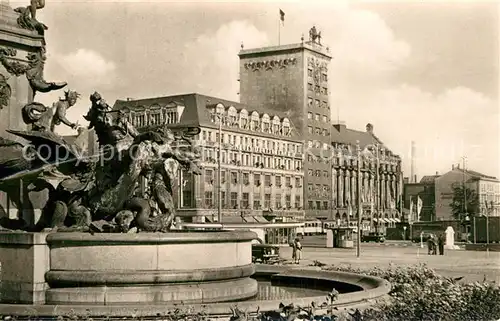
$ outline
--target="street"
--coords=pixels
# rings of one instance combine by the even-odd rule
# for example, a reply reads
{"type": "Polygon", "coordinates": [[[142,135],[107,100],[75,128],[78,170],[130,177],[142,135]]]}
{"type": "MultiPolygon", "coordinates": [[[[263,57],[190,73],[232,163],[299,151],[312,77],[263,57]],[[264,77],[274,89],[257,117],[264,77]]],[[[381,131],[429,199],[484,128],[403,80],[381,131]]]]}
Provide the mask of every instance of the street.
{"type": "MultiPolygon", "coordinates": [[[[307,266],[316,261],[331,265],[350,265],[357,268],[387,267],[391,264],[398,266],[410,266],[424,263],[441,274],[450,277],[464,277],[464,280],[470,282],[481,281],[485,278],[490,281],[500,282],[500,252],[482,252],[459,250],[445,250],[445,256],[433,255],[428,255],[426,247],[420,248],[419,244],[397,243],[380,244],[374,243],[362,243],[360,259],[356,257],[356,248],[348,249],[331,248],[319,247],[313,247],[306,245],[315,243],[306,237],[302,254],[303,259],[299,265],[307,266]]],[[[287,260],[291,259],[292,247],[281,247],[280,256],[287,260]]]]}

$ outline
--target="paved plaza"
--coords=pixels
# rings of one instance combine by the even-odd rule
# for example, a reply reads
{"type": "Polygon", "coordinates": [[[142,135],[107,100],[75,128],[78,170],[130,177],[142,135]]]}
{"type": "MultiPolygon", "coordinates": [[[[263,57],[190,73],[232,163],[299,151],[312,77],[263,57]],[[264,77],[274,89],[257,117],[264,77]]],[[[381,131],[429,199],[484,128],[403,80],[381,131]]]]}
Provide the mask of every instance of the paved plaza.
{"type": "MultiPolygon", "coordinates": [[[[349,264],[356,268],[387,267],[391,264],[398,266],[409,266],[424,263],[442,275],[453,277],[459,277],[463,276],[466,282],[481,281],[485,278],[490,281],[495,281],[500,284],[500,252],[483,252],[459,250],[451,250],[445,251],[445,256],[433,255],[427,255],[427,248],[421,248],[418,246],[387,246],[375,244],[362,244],[360,258],[356,258],[356,249],[339,249],[312,247],[304,247],[302,254],[303,258],[300,264],[302,266],[307,266],[311,264],[316,260],[326,264],[345,265],[349,264]]],[[[285,259],[290,260],[292,253],[292,247],[282,247],[279,254],[285,259]]]]}

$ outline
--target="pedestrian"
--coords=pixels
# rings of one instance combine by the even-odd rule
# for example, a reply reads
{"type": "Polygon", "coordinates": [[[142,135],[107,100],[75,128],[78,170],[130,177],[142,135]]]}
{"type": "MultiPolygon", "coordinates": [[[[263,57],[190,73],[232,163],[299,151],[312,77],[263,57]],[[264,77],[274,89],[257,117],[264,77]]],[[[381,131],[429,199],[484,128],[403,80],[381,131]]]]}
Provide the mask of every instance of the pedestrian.
{"type": "Polygon", "coordinates": [[[429,237],[427,241],[428,253],[428,255],[432,255],[433,249],[433,241],[432,239],[433,235],[429,235],[429,237]]]}
{"type": "Polygon", "coordinates": [[[292,260],[294,264],[296,261],[296,251],[297,253],[296,243],[294,239],[290,244],[290,247],[292,247],[292,260]]]}
{"type": "Polygon", "coordinates": [[[444,246],[445,240],[444,235],[445,234],[441,233],[438,238],[438,245],[439,251],[439,255],[444,255],[444,246]]]}
{"type": "Polygon", "coordinates": [[[432,253],[433,255],[437,255],[438,240],[436,235],[433,234],[432,237],[432,246],[433,248],[432,253]]]}
{"type": "Polygon", "coordinates": [[[302,246],[298,238],[296,238],[294,242],[295,254],[295,264],[299,264],[302,256],[302,246]]]}

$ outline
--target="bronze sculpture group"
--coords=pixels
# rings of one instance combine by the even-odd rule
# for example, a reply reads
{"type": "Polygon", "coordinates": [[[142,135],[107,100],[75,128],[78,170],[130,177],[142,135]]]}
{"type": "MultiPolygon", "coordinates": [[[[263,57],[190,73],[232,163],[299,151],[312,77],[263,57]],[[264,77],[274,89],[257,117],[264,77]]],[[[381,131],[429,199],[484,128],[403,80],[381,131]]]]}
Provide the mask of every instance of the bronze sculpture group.
{"type": "MultiPolygon", "coordinates": [[[[175,214],[172,185],[179,165],[194,174],[200,174],[199,155],[190,137],[199,131],[188,131],[179,135],[164,127],[142,132],[135,128],[122,112],[112,110],[97,92],[90,95],[91,106],[84,117],[89,123],[88,129],[95,130],[100,150],[98,155],[84,155],[78,146],[69,143],[54,132],[55,126],[63,124],[75,129],[79,126],[66,118],[66,111],[75,104],[80,95],[74,91],[66,91],[64,97],[49,107],[37,102],[31,102],[24,106],[20,112],[29,129],[25,131],[6,130],[12,134],[23,138],[27,144],[0,137],[0,190],[6,192],[19,208],[24,207],[23,185],[28,192],[48,190],[48,200],[42,211],[41,217],[36,224],[29,224],[21,219],[10,219],[4,215],[0,222],[3,228],[36,232],[45,230],[107,232],[127,232],[132,231],[165,232],[171,228],[175,214]],[[139,188],[141,180],[146,185],[145,191],[139,188]]],[[[30,6],[15,10],[20,13],[18,24],[28,29],[45,30],[45,26],[35,19],[36,9],[44,6],[44,0],[32,0],[30,6]]],[[[34,92],[47,92],[65,87],[66,83],[46,82],[43,78],[43,69],[38,68],[38,73],[26,74],[34,92]]],[[[39,58],[45,60],[43,49],[39,58]]]]}

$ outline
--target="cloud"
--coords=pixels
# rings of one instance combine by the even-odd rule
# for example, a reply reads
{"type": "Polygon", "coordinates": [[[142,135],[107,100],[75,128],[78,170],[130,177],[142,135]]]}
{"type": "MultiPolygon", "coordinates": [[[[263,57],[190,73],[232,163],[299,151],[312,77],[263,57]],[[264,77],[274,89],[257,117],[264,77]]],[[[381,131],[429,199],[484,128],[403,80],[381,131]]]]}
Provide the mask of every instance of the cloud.
{"type": "MultiPolygon", "coordinates": [[[[83,126],[87,123],[83,118],[88,109],[88,101],[87,97],[96,89],[103,90],[117,86],[117,75],[116,64],[112,61],[108,61],[100,54],[92,50],[81,48],[67,54],[56,53],[48,54],[44,75],[46,81],[65,81],[69,83],[65,90],[75,90],[81,94],[81,98],[74,107],[68,110],[67,116],[70,121],[77,122],[83,126]]],[[[64,96],[63,90],[42,94],[37,94],[36,100],[48,106],[50,106],[59,99],[64,96]]],[[[65,126],[61,125],[56,130],[59,134],[67,135],[76,134],[76,132],[65,126]]]]}
{"type": "Polygon", "coordinates": [[[83,48],[80,48],[75,51],[67,54],[60,54],[56,53],[48,56],[46,68],[46,75],[67,80],[69,82],[73,82],[81,86],[86,87],[91,85],[93,86],[112,85],[116,80],[116,66],[114,62],[106,60],[102,55],[92,50],[83,48]]]}
{"type": "Polygon", "coordinates": [[[81,48],[74,52],[60,57],[59,63],[62,68],[67,72],[69,77],[81,77],[90,78],[94,80],[104,78],[104,79],[109,78],[109,75],[115,71],[116,67],[114,63],[110,61],[106,61],[101,55],[91,50],[81,48]]]}
{"type": "Polygon", "coordinates": [[[193,90],[227,99],[238,100],[239,84],[237,81],[239,70],[239,63],[238,54],[244,39],[244,46],[250,48],[263,46],[269,44],[269,40],[267,34],[257,29],[253,24],[248,21],[232,21],[221,26],[214,32],[204,33],[192,42],[186,44],[183,54],[184,59],[183,64],[189,72],[190,77],[186,79],[193,90]],[[194,60],[193,57],[199,57],[194,60]]]}
{"type": "Polygon", "coordinates": [[[340,108],[344,110],[345,119],[348,119],[348,127],[362,129],[367,122],[374,124],[374,132],[380,138],[395,152],[402,156],[406,173],[409,173],[411,154],[411,141],[415,141],[417,149],[416,158],[417,170],[420,175],[432,174],[436,171],[446,171],[464,155],[468,157],[469,167],[496,176],[499,172],[498,161],[499,149],[498,144],[499,130],[498,121],[499,113],[496,101],[489,98],[480,93],[461,87],[453,88],[438,94],[431,94],[413,86],[403,85],[395,87],[382,89],[361,95],[344,94],[340,108]]]}

